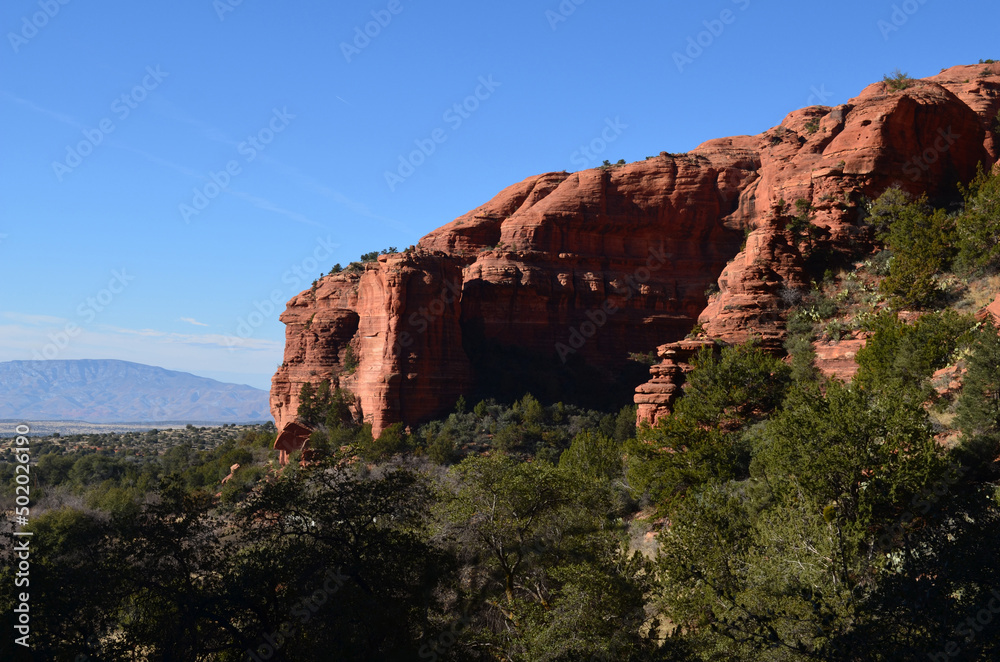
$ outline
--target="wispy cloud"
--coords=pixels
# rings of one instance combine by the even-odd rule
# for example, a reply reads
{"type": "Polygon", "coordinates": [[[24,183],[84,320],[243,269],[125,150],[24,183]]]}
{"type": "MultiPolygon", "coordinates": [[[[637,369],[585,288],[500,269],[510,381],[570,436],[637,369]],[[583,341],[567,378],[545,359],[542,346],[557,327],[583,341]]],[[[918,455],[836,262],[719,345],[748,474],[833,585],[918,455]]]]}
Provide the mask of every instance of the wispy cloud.
{"type": "MultiPolygon", "coordinates": [[[[358,215],[378,221],[399,231],[414,234],[413,229],[394,219],[381,216],[375,213],[365,204],[354,200],[295,168],[273,158],[268,153],[260,153],[257,159],[282,171],[303,189],[317,194],[328,199],[358,215]]],[[[170,106],[169,116],[175,120],[195,127],[209,140],[235,148],[239,147],[240,141],[231,139],[220,129],[202,120],[188,114],[180,107],[170,106]]],[[[273,212],[302,223],[319,227],[324,226],[301,214],[284,208],[279,205],[259,196],[230,188],[224,192],[246,200],[259,209],[273,212]]],[[[184,172],[203,182],[209,182],[208,178],[202,173],[184,172]]],[[[337,99],[348,105],[352,105],[338,95],[337,99]]],[[[169,167],[179,169],[172,164],[164,162],[169,167]]],[[[147,154],[147,158],[156,158],[147,154]]]]}
{"type": "Polygon", "coordinates": [[[32,326],[38,326],[58,324],[63,324],[67,322],[66,318],[44,315],[37,315],[27,314],[9,311],[0,312],[0,317],[15,322],[32,326]]]}
{"type": "Polygon", "coordinates": [[[264,155],[263,159],[286,173],[289,178],[297,182],[304,189],[331,200],[358,215],[378,221],[399,231],[413,234],[415,230],[397,220],[375,214],[366,204],[357,201],[304,173],[297,168],[264,155]]]}
{"type": "Polygon", "coordinates": [[[30,100],[15,95],[5,90],[0,90],[0,94],[6,99],[25,107],[35,112],[46,116],[58,122],[69,125],[82,130],[87,128],[70,115],[51,110],[43,107],[30,100]]]}
{"type": "Polygon", "coordinates": [[[102,326],[101,329],[111,333],[127,336],[137,336],[148,339],[155,339],[156,343],[226,348],[237,347],[252,351],[270,351],[283,349],[284,343],[276,340],[256,339],[244,339],[223,334],[189,334],[173,332],[168,332],[152,329],[133,329],[109,326],[102,326]]]}
{"type": "MultiPolygon", "coordinates": [[[[256,208],[283,216],[300,223],[316,227],[325,227],[320,223],[316,222],[302,214],[284,208],[268,199],[236,189],[231,186],[221,190],[223,193],[246,201],[256,208]]],[[[123,145],[116,144],[115,147],[134,153],[152,162],[204,183],[211,181],[204,173],[175,163],[164,159],[146,151],[123,145]]]]}
{"type": "Polygon", "coordinates": [[[193,169],[164,159],[147,151],[118,143],[112,143],[113,147],[136,154],[154,163],[165,167],[181,174],[201,180],[208,181],[204,174],[193,169]]]}
{"type": "Polygon", "coordinates": [[[189,114],[181,107],[169,101],[165,101],[161,103],[161,111],[168,118],[175,121],[192,126],[198,129],[202,136],[208,140],[236,148],[240,142],[230,138],[227,134],[217,127],[189,114]]]}
{"type": "Polygon", "coordinates": [[[311,219],[300,213],[288,210],[265,198],[236,189],[224,189],[224,192],[238,198],[245,200],[255,207],[262,210],[272,212],[286,217],[297,222],[316,227],[324,227],[323,225],[311,219]]]}
{"type": "Polygon", "coordinates": [[[180,320],[197,326],[208,327],[209,325],[205,323],[200,322],[193,318],[186,317],[182,317],[180,320]]]}

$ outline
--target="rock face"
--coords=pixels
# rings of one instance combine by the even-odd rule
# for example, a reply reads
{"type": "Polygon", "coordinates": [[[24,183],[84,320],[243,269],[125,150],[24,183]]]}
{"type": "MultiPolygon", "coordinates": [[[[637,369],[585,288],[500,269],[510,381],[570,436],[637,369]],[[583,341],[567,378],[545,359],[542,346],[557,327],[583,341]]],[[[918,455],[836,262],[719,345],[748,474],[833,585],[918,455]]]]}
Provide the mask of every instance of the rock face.
{"type": "Polygon", "coordinates": [[[940,199],[953,195],[955,182],[972,178],[978,163],[996,163],[998,143],[988,128],[1000,105],[1000,65],[993,74],[982,76],[984,67],[958,67],[894,93],[878,82],[841,107],[810,107],[791,113],[779,126],[760,135],[711,140],[686,155],[666,154],[624,166],[538,175],[505,189],[489,202],[424,237],[410,252],[382,257],[360,270],[328,276],[291,300],[281,319],[287,325],[285,361],[273,379],[271,405],[278,428],[296,419],[300,386],[326,379],[352,392],[375,433],[395,422],[414,424],[449,410],[459,395],[507,390],[518,395],[531,388],[579,395],[625,379],[628,354],[656,351],[666,361],[652,369],[653,380],[635,392],[641,418],[652,421],[667,411],[682,378],[686,344],[676,344],[699,322],[709,337],[735,343],[757,335],[770,347],[780,348],[789,293],[806,285],[805,266],[825,250],[835,251],[867,242],[858,207],[892,185],[940,199]],[[812,232],[797,238],[787,225],[797,199],[813,205],[812,232]]]}
{"type": "Polygon", "coordinates": [[[994,325],[1000,328],[1000,296],[998,296],[992,303],[985,307],[976,314],[976,319],[979,321],[983,321],[990,317],[994,325]]]}
{"type": "MultiPolygon", "coordinates": [[[[779,352],[784,335],[784,311],[795,292],[806,285],[804,268],[810,256],[822,255],[822,249],[836,251],[868,240],[859,219],[859,204],[895,185],[915,195],[925,193],[940,203],[954,197],[955,183],[970,180],[979,164],[987,165],[997,162],[999,142],[993,128],[1000,105],[1000,65],[956,66],[931,79],[916,81],[907,89],[893,92],[883,83],[872,84],[848,103],[834,108],[813,107],[791,113],[781,125],[755,138],[749,148],[759,153],[759,175],[742,194],[738,213],[752,229],[744,249],[721,273],[717,293],[698,318],[707,336],[727,342],[743,342],[752,336],[760,338],[764,346],[779,352]],[[811,219],[814,238],[796,241],[786,223],[792,201],[806,200],[815,211],[811,219]]],[[[673,367],[676,354],[685,352],[683,343],[674,342],[658,348],[663,363],[651,369],[652,380],[637,389],[638,421],[653,423],[668,413],[685,373],[673,367]]],[[[857,370],[854,357],[865,341],[857,339],[817,348],[817,366],[826,374],[849,380],[857,370]]],[[[707,142],[694,152],[731,144],[735,139],[707,142]]]]}
{"type": "Polygon", "coordinates": [[[812,344],[816,354],[814,363],[821,373],[828,377],[833,377],[845,382],[851,381],[858,372],[859,367],[856,361],[857,352],[864,347],[867,336],[842,339],[838,341],[816,341],[812,344]]]}
{"type": "Polygon", "coordinates": [[[689,361],[704,348],[716,346],[714,342],[706,339],[686,339],[658,347],[657,352],[662,361],[649,370],[653,379],[637,388],[634,400],[637,405],[637,415],[638,423],[656,424],[660,418],[668,414],[675,400],[680,397],[686,374],[693,369],[689,361]]]}

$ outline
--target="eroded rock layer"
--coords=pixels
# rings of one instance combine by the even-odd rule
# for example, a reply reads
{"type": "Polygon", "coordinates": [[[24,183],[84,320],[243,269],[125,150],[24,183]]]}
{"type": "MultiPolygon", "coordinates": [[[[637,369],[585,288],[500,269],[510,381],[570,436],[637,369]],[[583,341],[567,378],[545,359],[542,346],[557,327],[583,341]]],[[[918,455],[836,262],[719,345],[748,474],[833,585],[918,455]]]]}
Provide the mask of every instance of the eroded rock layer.
{"type": "Polygon", "coordinates": [[[533,176],[500,192],[494,199],[426,236],[409,252],[379,258],[361,271],[331,275],[292,299],[281,319],[287,325],[285,361],[272,381],[272,411],[279,427],[295,419],[301,385],[326,379],[352,392],[375,433],[397,420],[412,425],[448,410],[460,394],[485,393],[502,382],[515,392],[519,384],[600,390],[600,381],[621,379],[630,354],[658,350],[665,362],[653,368],[653,380],[635,393],[642,420],[653,421],[666,412],[679,384],[681,341],[698,322],[709,337],[735,343],[756,335],[771,347],[780,348],[789,293],[806,286],[806,268],[817,256],[853,249],[867,241],[860,207],[892,185],[943,200],[955,196],[955,182],[971,179],[979,163],[995,164],[999,144],[991,128],[1000,107],[1000,65],[954,68],[895,92],[878,82],[843,106],[799,109],[765,134],[712,140],[683,155],[666,154],[628,165],[533,176]],[[811,204],[811,231],[796,234],[788,225],[798,199],[811,204]]]}

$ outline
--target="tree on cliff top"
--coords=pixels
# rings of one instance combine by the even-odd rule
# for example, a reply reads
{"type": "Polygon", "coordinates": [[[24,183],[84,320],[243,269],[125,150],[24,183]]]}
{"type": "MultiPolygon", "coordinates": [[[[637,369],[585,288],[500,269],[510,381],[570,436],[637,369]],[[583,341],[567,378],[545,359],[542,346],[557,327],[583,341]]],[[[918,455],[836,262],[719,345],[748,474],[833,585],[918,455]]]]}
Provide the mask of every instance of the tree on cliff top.
{"type": "Polygon", "coordinates": [[[389,247],[378,251],[374,251],[362,254],[359,260],[363,263],[376,261],[381,254],[394,254],[398,251],[396,247],[389,247]]]}

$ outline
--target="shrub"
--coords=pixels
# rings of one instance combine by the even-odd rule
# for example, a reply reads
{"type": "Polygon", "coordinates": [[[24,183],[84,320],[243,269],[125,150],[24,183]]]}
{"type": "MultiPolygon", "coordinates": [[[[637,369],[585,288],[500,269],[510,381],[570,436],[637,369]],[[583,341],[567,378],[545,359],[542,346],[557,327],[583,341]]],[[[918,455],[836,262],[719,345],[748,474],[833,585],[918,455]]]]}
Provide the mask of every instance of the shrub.
{"type": "Polygon", "coordinates": [[[344,423],[352,427],[355,423],[351,408],[355,397],[350,392],[337,388],[331,390],[330,380],[324,380],[316,387],[309,383],[303,384],[300,390],[300,402],[297,412],[298,419],[307,426],[325,425],[328,429],[332,430],[344,423]]]}
{"type": "Polygon", "coordinates": [[[857,355],[859,369],[857,380],[864,388],[889,393],[898,398],[904,391],[917,388],[921,399],[927,395],[925,383],[934,371],[950,364],[953,354],[972,325],[972,320],[949,310],[939,313],[923,315],[912,325],[899,320],[894,313],[884,312],[874,319],[871,325],[874,333],[857,355]]]}
{"type": "Polygon", "coordinates": [[[874,255],[866,264],[873,275],[880,276],[888,276],[893,255],[891,250],[882,250],[874,255]]]}
{"type": "Polygon", "coordinates": [[[447,465],[454,463],[457,458],[455,443],[450,434],[446,431],[434,437],[432,441],[428,444],[426,449],[427,455],[430,459],[438,464],[447,465]]]}
{"type": "Polygon", "coordinates": [[[789,220],[787,227],[792,232],[793,236],[797,238],[808,233],[815,209],[808,200],[800,198],[795,201],[796,215],[789,220]]]}
{"type": "Polygon", "coordinates": [[[887,86],[889,90],[893,92],[905,90],[913,85],[915,81],[906,73],[897,68],[893,73],[883,76],[883,81],[887,86]]]}
{"type": "Polygon", "coordinates": [[[584,431],[576,436],[568,449],[562,452],[558,461],[558,466],[586,482],[612,480],[622,476],[623,449],[620,444],[598,432],[584,431]]]}
{"type": "Polygon", "coordinates": [[[346,349],[343,367],[347,374],[353,374],[356,370],[359,364],[359,360],[357,358],[351,345],[348,345],[346,349]]]}
{"type": "Polygon", "coordinates": [[[407,437],[402,423],[394,423],[383,430],[379,437],[363,447],[363,456],[370,461],[377,461],[386,459],[405,450],[408,446],[407,437]]]}
{"type": "Polygon", "coordinates": [[[993,466],[1000,444],[1000,375],[996,367],[1000,361],[1000,338],[996,327],[989,321],[972,334],[971,350],[967,363],[968,372],[965,377],[961,396],[958,403],[956,422],[962,431],[966,449],[979,457],[981,466],[993,466]]]}
{"type": "Polygon", "coordinates": [[[749,468],[749,457],[739,440],[739,435],[726,435],[716,428],[700,424],[688,416],[675,414],[661,419],[655,428],[645,426],[639,430],[637,439],[626,442],[627,479],[636,496],[646,494],[656,503],[660,514],[667,515],[684,500],[686,495],[715,480],[731,480],[745,478],[749,468]]]}
{"type": "Polygon", "coordinates": [[[956,254],[956,221],[943,210],[930,208],[925,195],[915,201],[899,188],[890,188],[872,205],[868,220],[874,228],[877,238],[893,251],[888,274],[881,286],[885,293],[895,296],[902,305],[924,307],[932,305],[940,296],[936,276],[949,268],[956,254]]]}
{"type": "Polygon", "coordinates": [[[824,334],[827,339],[834,341],[840,341],[849,331],[849,327],[843,321],[835,320],[828,323],[824,331],[824,334]]]}
{"type": "Polygon", "coordinates": [[[958,263],[965,270],[976,271],[1000,266],[1000,176],[989,175],[980,165],[979,173],[970,185],[962,190],[965,200],[965,208],[956,221],[959,250],[958,263]]]}
{"type": "Polygon", "coordinates": [[[806,131],[810,134],[814,134],[818,131],[820,126],[820,122],[818,118],[815,118],[808,121],[805,126],[806,131]]]}
{"type": "Polygon", "coordinates": [[[700,425],[719,425],[724,428],[741,427],[748,422],[763,418],[781,403],[789,380],[789,368],[779,359],[765,352],[753,341],[742,345],[726,347],[718,354],[707,348],[701,350],[691,361],[693,368],[684,387],[684,395],[674,410],[700,425]]]}
{"type": "Polygon", "coordinates": [[[629,353],[629,360],[635,362],[645,365],[650,366],[658,363],[658,357],[656,351],[652,351],[647,353],[629,353]]]}
{"type": "Polygon", "coordinates": [[[781,288],[779,292],[779,295],[785,305],[789,307],[798,305],[803,300],[803,292],[796,288],[791,288],[786,285],[781,288]]]}

